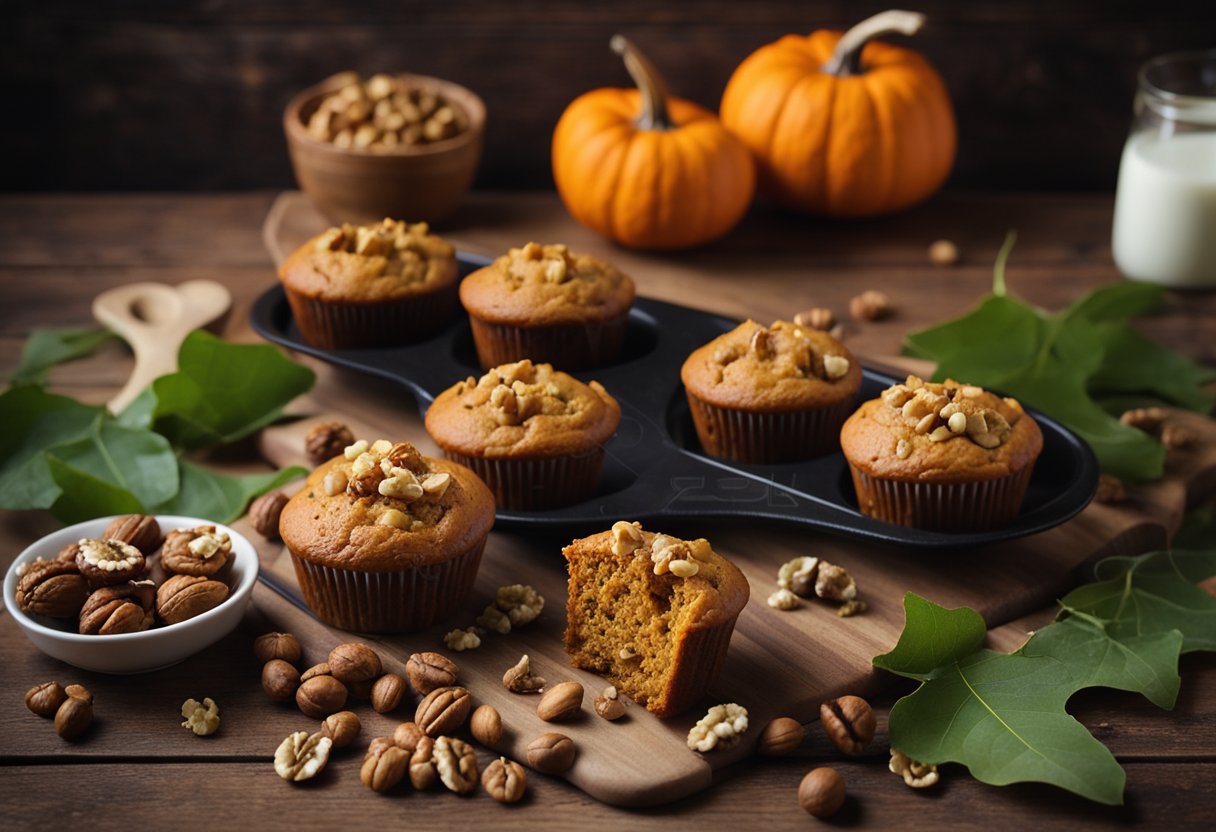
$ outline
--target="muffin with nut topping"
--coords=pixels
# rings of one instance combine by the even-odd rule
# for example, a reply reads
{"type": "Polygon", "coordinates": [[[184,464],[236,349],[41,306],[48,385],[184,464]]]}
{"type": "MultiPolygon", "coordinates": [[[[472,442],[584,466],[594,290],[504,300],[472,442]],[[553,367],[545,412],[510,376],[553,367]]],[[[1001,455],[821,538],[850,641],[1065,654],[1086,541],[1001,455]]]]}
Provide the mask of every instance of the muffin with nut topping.
{"type": "Polygon", "coordinates": [[[474,473],[458,463],[422,456],[411,443],[360,440],[312,472],[302,489],[283,508],[278,529],[289,550],[306,603],[325,622],[341,629],[362,632],[403,632],[420,630],[452,613],[471,589],[494,517],[493,495],[474,473]]]}
{"type": "Polygon", "coordinates": [[[565,245],[543,245],[531,242],[520,248],[513,248],[489,265],[470,274],[460,285],[460,299],[469,316],[479,361],[485,369],[525,359],[551,363],[565,370],[588,369],[614,362],[623,346],[629,311],[636,295],[633,280],[610,264],[588,255],[572,253],[565,245]]]}
{"type": "Polygon", "coordinates": [[[306,242],[283,262],[278,273],[302,337],[314,346],[331,349],[391,346],[422,341],[438,332],[448,320],[455,302],[458,269],[453,246],[429,232],[428,224],[387,220],[371,225],[333,227],[306,242]]]}
{"type": "Polygon", "coordinates": [[[471,377],[452,386],[437,397],[426,413],[426,429],[448,458],[469,467],[488,484],[500,508],[515,510],[536,510],[581,502],[595,495],[604,457],[603,445],[613,436],[621,420],[619,403],[596,381],[585,384],[550,365],[524,360],[493,368],[479,379],[471,377]]]}
{"type": "Polygon", "coordinates": [[[747,577],[703,538],[688,540],[642,530],[641,524],[621,521],[607,531],[574,541],[563,550],[569,572],[565,649],[575,667],[602,674],[626,695],[660,717],[671,716],[692,706],[704,695],[722,669],[735,624],[750,595],[747,577]]]}
{"type": "Polygon", "coordinates": [[[1017,516],[1044,439],[1038,426],[1015,399],[1003,398],[981,388],[949,380],[936,384],[909,375],[905,383],[890,386],[876,399],[864,403],[846,422],[841,431],[841,446],[849,464],[861,511],[877,519],[901,525],[946,532],[982,531],[1006,525],[1017,516]]]}
{"type": "Polygon", "coordinates": [[[827,333],[780,320],[766,327],[750,319],[694,351],[683,364],[681,374],[697,435],[704,450],[710,455],[740,463],[769,464],[800,461],[836,450],[839,428],[853,408],[853,402],[861,383],[861,367],[846,347],[827,333]]]}

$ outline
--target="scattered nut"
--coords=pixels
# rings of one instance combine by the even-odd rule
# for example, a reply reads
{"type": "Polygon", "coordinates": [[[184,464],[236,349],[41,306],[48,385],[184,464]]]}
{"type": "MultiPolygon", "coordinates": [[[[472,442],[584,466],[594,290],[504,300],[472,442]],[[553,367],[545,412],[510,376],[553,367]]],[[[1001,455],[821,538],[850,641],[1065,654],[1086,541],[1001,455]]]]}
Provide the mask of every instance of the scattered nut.
{"type": "Polygon", "coordinates": [[[29,690],[25,695],[24,701],[28,709],[37,715],[46,718],[54,717],[58,709],[68,697],[62,686],[56,680],[37,685],[29,690]]]}
{"type": "Polygon", "coordinates": [[[438,776],[433,755],[435,740],[424,735],[419,740],[417,745],[411,755],[408,768],[408,772],[411,783],[416,790],[426,790],[438,782],[438,776]]]}
{"type": "Polygon", "coordinates": [[[780,588],[789,590],[796,595],[807,598],[814,597],[814,588],[819,562],[818,558],[807,556],[801,556],[788,561],[779,568],[777,582],[780,588]]]}
{"type": "Polygon", "coordinates": [[[1115,504],[1126,501],[1130,496],[1125,485],[1120,479],[1103,471],[1099,476],[1097,488],[1094,500],[1102,504],[1115,504]]]}
{"type": "Polygon", "coordinates": [[[323,662],[312,666],[306,670],[301,675],[301,682],[305,682],[317,676],[332,676],[330,668],[327,662],[323,662]]]}
{"type": "Polygon", "coordinates": [[[538,703],[536,711],[539,718],[547,722],[558,721],[570,718],[581,709],[584,692],[583,686],[577,682],[570,681],[560,683],[545,692],[538,703]]]}
{"type": "Polygon", "coordinates": [[[506,613],[512,626],[519,627],[526,625],[535,620],[544,609],[545,599],[529,585],[516,584],[501,587],[496,591],[495,606],[501,611],[506,613]]]}
{"type": "Polygon", "coordinates": [[[288,499],[280,490],[264,494],[253,502],[248,512],[253,526],[256,531],[268,540],[274,540],[279,539],[279,519],[288,499]]]}
{"type": "Polygon", "coordinates": [[[271,700],[278,702],[285,702],[294,699],[301,682],[301,678],[298,670],[286,661],[277,658],[269,660],[264,666],[262,673],[262,682],[263,690],[271,700]]]}
{"type": "Polygon", "coordinates": [[[67,685],[65,692],[69,698],[76,698],[84,700],[90,703],[93,703],[93,695],[88,689],[81,685],[77,684],[67,685]]]}
{"type": "Polygon", "coordinates": [[[616,687],[610,685],[599,694],[594,701],[594,711],[602,718],[608,721],[614,721],[624,716],[626,711],[625,704],[621,701],[616,687]]]}
{"type": "Polygon", "coordinates": [[[503,731],[500,713],[492,705],[483,704],[473,711],[469,722],[470,732],[475,739],[484,746],[491,748],[496,747],[501,740],[503,731]]]}
{"type": "Polygon", "coordinates": [[[867,290],[850,300],[849,308],[851,316],[858,321],[877,321],[889,317],[893,311],[889,298],[885,293],[875,290],[867,290]]]}
{"type": "Polygon", "coordinates": [[[327,717],[322,721],[321,732],[322,736],[331,739],[333,747],[339,749],[351,746],[361,731],[361,722],[356,714],[351,711],[340,711],[327,717]]]}
{"type": "Polygon", "coordinates": [[[873,739],[876,728],[876,717],[870,705],[861,697],[847,695],[820,705],[820,719],[826,734],[839,751],[845,754],[854,755],[862,753],[873,739]]]}
{"type": "Polygon", "coordinates": [[[273,659],[280,659],[293,665],[300,660],[302,653],[301,643],[290,633],[272,632],[258,637],[254,643],[254,652],[259,661],[267,662],[273,659]]]}
{"type": "Polygon", "coordinates": [[[388,713],[396,709],[400,704],[406,689],[406,682],[401,676],[390,673],[382,676],[376,680],[371,689],[371,702],[373,709],[378,713],[388,713]]]}
{"type": "Polygon", "coordinates": [[[540,735],[530,742],[527,749],[527,758],[530,767],[547,774],[562,774],[573,765],[577,750],[573,741],[564,734],[549,732],[540,735]]]}
{"type": "Polygon", "coordinates": [[[742,734],[748,730],[748,714],[746,709],[734,703],[712,706],[705,716],[693,726],[686,739],[689,749],[704,753],[718,748],[727,749],[738,743],[742,734]]]}
{"type": "Polygon", "coordinates": [[[310,734],[304,731],[293,733],[283,740],[276,750],[274,758],[274,767],[277,774],[282,778],[291,782],[299,782],[312,778],[324,769],[328,760],[332,743],[331,739],[319,733],[310,734]]]}
{"type": "Polygon", "coordinates": [[[769,607],[785,611],[789,611],[801,606],[801,602],[795,594],[788,589],[780,588],[768,596],[767,603],[769,607]]]}
{"type": "Polygon", "coordinates": [[[758,747],[758,753],[765,756],[782,756],[791,753],[801,745],[805,736],[805,731],[802,725],[796,720],[786,717],[781,717],[773,720],[766,725],[760,736],[758,747]]]}
{"type": "Polygon", "coordinates": [[[547,681],[542,677],[531,675],[529,655],[523,654],[517,664],[507,670],[504,674],[502,682],[505,688],[509,691],[522,694],[539,692],[544,686],[547,681]]]}
{"type": "Polygon", "coordinates": [[[1162,426],[1169,413],[1162,407],[1148,407],[1146,408],[1135,408],[1124,412],[1120,417],[1121,423],[1154,435],[1162,426]]]}
{"type": "Polygon", "coordinates": [[[798,326],[823,331],[828,331],[832,329],[836,322],[833,312],[825,307],[815,307],[795,314],[793,322],[798,326]]]}
{"type": "Polygon", "coordinates": [[[196,736],[208,736],[216,732],[220,724],[219,709],[217,704],[209,697],[205,697],[201,703],[192,698],[185,701],[181,708],[181,714],[185,721],[181,723],[183,727],[190,729],[196,736]]]}
{"type": "Polygon", "coordinates": [[[1175,424],[1167,424],[1162,428],[1160,438],[1162,443],[1169,449],[1184,449],[1193,446],[1198,440],[1197,435],[1187,427],[1175,424]]]}
{"type": "Polygon", "coordinates": [[[526,791],[527,779],[525,769],[516,762],[500,757],[489,764],[482,775],[482,784],[488,794],[495,800],[501,803],[514,803],[521,799],[526,791]]]}
{"type": "Polygon", "coordinates": [[[344,448],[355,443],[355,437],[348,427],[340,422],[325,422],[314,425],[309,431],[305,438],[305,452],[311,464],[317,466],[337,456],[343,455],[344,448]]]}
{"type": "Polygon", "coordinates": [[[329,654],[327,660],[332,675],[342,683],[348,684],[375,679],[382,671],[381,659],[377,653],[365,644],[359,643],[347,643],[336,646],[329,654]]]}
{"type": "Polygon", "coordinates": [[[889,764],[890,771],[901,776],[906,784],[913,788],[927,788],[937,783],[940,778],[936,765],[921,763],[910,758],[901,752],[891,748],[891,756],[889,764]]]}
{"type": "Polygon", "coordinates": [[[847,601],[856,597],[857,591],[856,584],[845,568],[821,560],[815,585],[815,592],[818,597],[829,600],[838,601],[847,601]]]}
{"type": "Polygon", "coordinates": [[[333,676],[316,676],[300,684],[295,697],[298,708],[306,715],[315,719],[321,719],[342,709],[346,703],[348,694],[347,688],[333,676]]]}
{"type": "Polygon", "coordinates": [[[408,770],[410,754],[395,745],[384,743],[370,746],[360,769],[360,780],[366,786],[377,792],[385,792],[397,785],[405,776],[408,770]]]}
{"type": "Polygon", "coordinates": [[[87,699],[73,696],[68,696],[57,709],[54,720],[56,731],[60,737],[66,740],[74,740],[83,734],[89,727],[93,720],[93,707],[91,696],[87,699]]]}
{"type": "Polygon", "coordinates": [[[426,696],[418,705],[414,721],[424,734],[432,738],[447,734],[452,734],[464,724],[471,710],[471,698],[465,688],[457,686],[436,689],[426,696]]]}
{"type": "Polygon", "coordinates": [[[457,666],[448,658],[437,652],[412,653],[407,662],[405,669],[411,683],[419,695],[425,696],[440,687],[448,687],[454,685],[457,679],[458,671],[457,666]]]}
{"type": "Polygon", "coordinates": [[[146,558],[151,556],[160,546],[163,539],[158,522],[154,517],[140,514],[118,516],[108,524],[100,538],[104,540],[115,540],[134,546],[146,558]]]}
{"type": "Polygon", "coordinates": [[[476,633],[474,628],[471,627],[466,629],[458,629],[448,632],[443,639],[445,646],[457,652],[461,652],[479,647],[481,643],[480,636],[476,633]]]}
{"type": "Polygon", "coordinates": [[[838,617],[845,618],[861,614],[867,611],[868,605],[865,601],[857,599],[850,599],[841,604],[836,613],[838,617]]]}
{"type": "Polygon", "coordinates": [[[843,805],[846,793],[844,781],[836,770],[828,767],[821,767],[812,770],[802,780],[798,789],[798,800],[802,809],[816,818],[826,818],[836,813],[843,805]]]}
{"type": "Polygon", "coordinates": [[[476,753],[472,746],[459,739],[441,735],[435,741],[432,753],[433,760],[440,780],[449,790],[458,794],[467,794],[475,790],[478,780],[478,765],[476,753]]]}
{"type": "Polygon", "coordinates": [[[392,737],[392,742],[397,746],[411,753],[416,749],[419,742],[426,736],[415,722],[403,722],[397,726],[392,737]]]}
{"type": "Polygon", "coordinates": [[[931,263],[937,266],[948,266],[956,264],[959,260],[960,256],[958,248],[952,241],[945,239],[941,239],[932,243],[928,249],[928,256],[931,263]]]}

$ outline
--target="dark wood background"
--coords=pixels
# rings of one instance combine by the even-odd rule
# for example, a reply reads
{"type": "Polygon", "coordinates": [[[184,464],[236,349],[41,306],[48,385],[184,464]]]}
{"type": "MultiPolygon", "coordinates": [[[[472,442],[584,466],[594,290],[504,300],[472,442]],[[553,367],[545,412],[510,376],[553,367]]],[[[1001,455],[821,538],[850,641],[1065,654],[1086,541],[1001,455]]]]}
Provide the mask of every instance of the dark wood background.
{"type": "MultiPolygon", "coordinates": [[[[549,136],[564,106],[582,92],[601,85],[626,85],[627,77],[606,43],[615,31],[632,35],[665,71],[674,91],[715,108],[730,72],[748,53],[786,33],[845,27],[891,3],[812,0],[591,0],[475,0],[342,2],[338,0],[60,0],[29,2],[7,2],[0,37],[0,81],[7,125],[0,135],[3,190],[95,190],[225,189],[291,185],[292,181],[280,128],[281,111],[292,93],[338,70],[406,70],[444,77],[470,86],[485,99],[490,114],[487,146],[478,182],[481,187],[549,187],[549,136]]],[[[1120,147],[1128,129],[1137,65],[1157,52],[1216,47],[1216,3],[1209,0],[972,0],[921,0],[908,6],[928,13],[931,24],[914,41],[944,75],[958,110],[961,144],[952,184],[958,187],[1010,189],[1110,189],[1114,184],[1120,147]]]]}

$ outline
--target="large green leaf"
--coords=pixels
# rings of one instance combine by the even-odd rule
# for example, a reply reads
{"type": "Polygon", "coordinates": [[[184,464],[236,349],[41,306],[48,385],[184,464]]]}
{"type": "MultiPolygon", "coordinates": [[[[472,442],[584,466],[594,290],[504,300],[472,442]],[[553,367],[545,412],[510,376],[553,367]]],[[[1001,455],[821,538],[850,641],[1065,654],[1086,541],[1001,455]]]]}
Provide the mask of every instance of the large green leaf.
{"type": "Polygon", "coordinates": [[[41,509],[51,507],[62,491],[52,476],[44,452],[49,447],[85,437],[103,415],[102,408],[84,405],[70,398],[47,393],[39,387],[19,385],[0,395],[0,480],[0,506],[12,509],[41,509]]]}
{"type": "Polygon", "coordinates": [[[51,474],[60,489],[60,494],[51,507],[52,513],[64,523],[73,523],[108,515],[146,512],[146,507],[130,492],[74,466],[62,462],[51,452],[46,457],[51,474]]]}
{"type": "Polygon", "coordinates": [[[236,441],[273,422],[281,416],[283,406],[312,386],[316,375],[312,371],[291,361],[272,346],[231,344],[201,331],[196,331],[187,337],[180,350],[178,371],[154,381],[151,389],[157,400],[151,417],[156,430],[164,435],[178,448],[191,449],[236,441]]]}
{"type": "MultiPolygon", "coordinates": [[[[67,466],[131,494],[144,507],[155,505],[171,498],[178,490],[177,456],[165,438],[153,432],[119,425],[112,417],[105,415],[96,420],[86,435],[75,441],[58,444],[47,450],[63,466],[67,466]]],[[[87,510],[89,494],[77,495],[74,504],[87,510]]],[[[104,505],[90,516],[105,516],[104,505]]],[[[62,475],[56,473],[56,483],[64,487],[62,475]]]]}
{"type": "Polygon", "coordinates": [[[23,346],[20,364],[11,377],[13,385],[36,385],[45,382],[50,367],[89,355],[103,344],[118,337],[112,332],[101,328],[66,328],[37,330],[33,331],[23,346]]]}
{"type": "Polygon", "coordinates": [[[223,523],[229,523],[242,515],[251,500],[290,481],[307,475],[307,469],[295,466],[272,473],[237,476],[223,474],[205,469],[186,460],[181,461],[181,489],[173,498],[155,507],[155,512],[200,517],[223,523]]]}

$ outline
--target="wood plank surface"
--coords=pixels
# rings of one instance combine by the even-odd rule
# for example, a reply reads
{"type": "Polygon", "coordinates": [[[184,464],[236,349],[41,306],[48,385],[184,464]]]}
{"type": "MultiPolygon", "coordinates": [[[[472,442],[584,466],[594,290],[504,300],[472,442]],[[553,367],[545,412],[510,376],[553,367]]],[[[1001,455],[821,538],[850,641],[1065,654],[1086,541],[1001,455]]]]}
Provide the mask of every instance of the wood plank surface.
{"type": "MultiPolygon", "coordinates": [[[[259,690],[250,642],[265,625],[252,618],[245,628],[177,668],[121,679],[81,673],[33,651],[7,616],[0,612],[0,691],[9,706],[0,712],[0,812],[14,829],[88,825],[92,828],[217,828],[254,823],[263,829],[404,824],[513,827],[613,829],[705,826],[804,828],[809,821],[793,802],[797,781],[813,765],[831,764],[846,776],[852,798],[837,822],[863,828],[928,827],[1073,829],[1097,824],[1145,829],[1207,828],[1216,794],[1216,663],[1207,654],[1184,658],[1179,706],[1168,713],[1127,694],[1097,690],[1075,696],[1069,708],[1127,765],[1127,806],[1106,809],[1045,786],[992,788],[974,782],[957,766],[946,766],[944,788],[915,793],[885,771],[885,710],[902,686],[878,698],[880,733],[867,757],[840,761],[815,725],[793,759],[749,762],[717,772],[712,789],[646,812],[613,810],[559,780],[533,775],[526,803],[509,811],[479,794],[470,800],[404,791],[388,797],[373,796],[357,782],[358,751],[336,758],[333,771],[313,788],[292,789],[270,773],[269,756],[286,731],[309,726],[293,708],[272,706],[259,690]],[[87,683],[99,697],[97,733],[84,743],[69,746],[19,704],[23,690],[50,677],[87,683]],[[177,708],[186,696],[217,695],[225,709],[225,725],[213,740],[197,740],[178,726],[177,708]],[[68,782],[49,799],[31,798],[37,789],[68,782]],[[151,797],[114,803],[115,788],[151,797]]],[[[736,316],[775,317],[820,302],[842,314],[852,293],[877,287],[899,296],[899,314],[889,322],[851,326],[850,345],[865,355],[894,355],[904,331],[953,315],[973,304],[989,285],[991,259],[1007,227],[1017,225],[1022,236],[1010,268],[1011,290],[1047,307],[1059,306],[1083,291],[1118,279],[1108,256],[1110,197],[946,193],[920,209],[877,223],[826,225],[758,212],[724,243],[690,255],[652,256],[617,250],[574,226],[551,195],[478,194],[447,233],[492,251],[530,239],[562,240],[622,263],[651,295],[736,316]],[[965,256],[957,268],[930,267],[923,250],[943,235],[959,242],[965,256]]],[[[247,324],[248,304],[273,281],[273,267],[261,248],[259,225],[274,196],[263,195],[0,197],[0,375],[16,366],[21,341],[32,326],[87,324],[90,299],[101,289],[134,279],[178,281],[207,276],[229,285],[238,301],[224,334],[239,340],[255,340],[247,324]],[[30,288],[42,279],[54,281],[54,292],[30,288]]],[[[1154,337],[1196,358],[1216,363],[1216,293],[1170,293],[1167,308],[1144,324],[1154,337]]],[[[318,369],[317,400],[344,409],[416,413],[413,400],[393,386],[306,362],[318,369]]],[[[129,360],[120,345],[53,373],[53,390],[102,402],[122,383],[129,360]]],[[[58,523],[42,512],[0,512],[0,564],[58,523]]],[[[1037,624],[1030,619],[993,631],[994,646],[1010,650],[1037,624]]],[[[360,705],[367,736],[386,733],[402,714],[382,718],[360,705]]]]}

